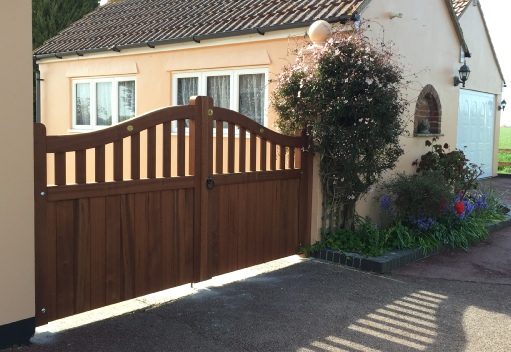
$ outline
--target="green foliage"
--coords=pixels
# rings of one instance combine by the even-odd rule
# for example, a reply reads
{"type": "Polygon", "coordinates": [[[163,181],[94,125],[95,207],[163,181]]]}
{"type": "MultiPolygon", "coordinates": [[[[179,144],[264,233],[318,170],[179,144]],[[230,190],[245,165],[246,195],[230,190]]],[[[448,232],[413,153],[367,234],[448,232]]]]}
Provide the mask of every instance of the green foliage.
{"type": "MultiPolygon", "coordinates": [[[[452,191],[456,193],[461,191],[465,192],[468,190],[477,188],[477,179],[483,172],[480,166],[469,162],[463,151],[457,149],[450,152],[448,143],[442,144],[433,144],[428,139],[425,144],[432,147],[432,150],[421,156],[420,160],[417,160],[412,164],[417,166],[417,173],[421,172],[436,171],[440,172],[444,179],[451,188],[452,191]]],[[[434,137],[433,142],[437,141],[434,137]]]]}
{"type": "Polygon", "coordinates": [[[361,33],[350,36],[337,32],[327,43],[324,48],[304,48],[298,53],[295,63],[284,68],[272,97],[272,104],[278,115],[276,125],[282,132],[294,135],[297,130],[309,130],[315,152],[321,154],[320,173],[324,195],[330,208],[341,207],[340,227],[352,229],[354,225],[355,203],[364,194],[378,181],[384,171],[394,168],[399,157],[404,153],[399,143],[399,137],[404,130],[401,117],[407,104],[401,93],[403,77],[401,69],[396,64],[395,56],[390,50],[391,46],[372,46],[361,33]]]}
{"type": "Polygon", "coordinates": [[[442,173],[439,171],[428,171],[420,174],[407,175],[403,173],[398,173],[381,185],[381,191],[389,197],[394,207],[393,209],[397,218],[407,221],[421,217],[434,218],[440,214],[445,206],[453,201],[455,196],[445,182],[443,182],[442,173]]]}
{"type": "MultiPolygon", "coordinates": [[[[507,127],[500,127],[499,144],[499,149],[511,149],[511,128],[507,127]]],[[[511,162],[511,153],[502,153],[498,152],[498,162],[511,162]]],[[[507,166],[498,166],[498,172],[500,173],[511,174],[511,167],[507,166]]]]}
{"type": "Polygon", "coordinates": [[[40,47],[44,42],[54,36],[74,22],[78,20],[96,8],[99,4],[99,0],[32,0],[32,45],[33,49],[40,47]]]}
{"type": "MultiPolygon", "coordinates": [[[[398,207],[389,196],[385,195],[381,201],[382,214],[388,217],[390,221],[388,226],[380,228],[369,220],[356,216],[356,225],[354,230],[344,229],[338,229],[323,235],[323,241],[318,242],[306,249],[308,253],[327,248],[352,253],[358,253],[367,257],[378,256],[391,250],[400,249],[418,248],[427,251],[445,245],[455,248],[462,248],[466,249],[471,245],[485,239],[488,235],[486,224],[504,220],[503,208],[500,202],[500,198],[489,188],[480,190],[471,191],[461,200],[459,195],[445,204],[442,211],[431,212],[429,217],[422,215],[419,211],[413,218],[411,210],[404,219],[403,212],[395,211],[398,207]],[[459,202],[463,202],[464,210],[461,214],[456,211],[454,205],[459,202]]],[[[424,178],[434,175],[433,171],[428,173],[409,176],[402,176],[408,178],[424,178]]],[[[444,188],[449,188],[444,182],[444,188]]]]}

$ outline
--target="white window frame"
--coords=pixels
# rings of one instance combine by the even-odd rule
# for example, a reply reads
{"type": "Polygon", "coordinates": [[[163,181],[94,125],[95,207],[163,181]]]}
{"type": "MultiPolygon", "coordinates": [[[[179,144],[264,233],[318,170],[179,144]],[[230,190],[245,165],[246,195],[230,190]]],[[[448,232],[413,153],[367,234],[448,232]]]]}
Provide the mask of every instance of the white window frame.
{"type": "Polygon", "coordinates": [[[101,129],[116,125],[119,121],[119,99],[118,92],[119,82],[134,81],[135,83],[135,117],[137,114],[137,104],[136,100],[137,84],[135,76],[121,76],[117,77],[98,77],[74,79],[72,81],[72,130],[90,130],[101,129]],[[96,87],[96,83],[108,82],[112,84],[112,90],[111,94],[112,104],[112,124],[108,126],[97,125],[97,110],[96,87]],[[90,92],[90,125],[76,125],[76,86],[81,83],[88,83],[90,92]]]}
{"type": "MultiPolygon", "coordinates": [[[[177,83],[179,78],[187,78],[198,77],[198,95],[207,95],[207,77],[214,76],[219,76],[230,75],[230,110],[239,111],[239,75],[256,74],[264,74],[264,82],[268,82],[268,68],[257,68],[243,68],[231,69],[195,71],[191,71],[175,73],[172,74],[172,105],[177,105],[177,83]]],[[[268,123],[268,84],[266,84],[264,90],[264,102],[263,125],[266,127],[268,123]]]]}

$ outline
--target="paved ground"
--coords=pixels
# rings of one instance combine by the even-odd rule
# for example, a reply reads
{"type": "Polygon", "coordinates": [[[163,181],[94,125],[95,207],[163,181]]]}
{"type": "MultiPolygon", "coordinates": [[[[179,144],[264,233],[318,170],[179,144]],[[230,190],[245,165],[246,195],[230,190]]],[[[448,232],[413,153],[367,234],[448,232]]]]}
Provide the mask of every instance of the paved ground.
{"type": "MultiPolygon", "coordinates": [[[[374,275],[319,261],[292,257],[242,272],[250,277],[229,283],[233,275],[190,288],[180,288],[188,295],[178,299],[169,290],[166,297],[140,299],[129,303],[143,309],[94,323],[85,323],[88,317],[99,316],[98,312],[78,317],[75,321],[62,321],[46,325],[33,339],[33,345],[16,349],[24,352],[55,351],[328,351],[511,351],[511,227],[495,232],[485,243],[473,247],[468,251],[448,251],[398,269],[390,275],[374,275]]],[[[128,308],[126,303],[114,308],[119,313],[128,308]]]]}

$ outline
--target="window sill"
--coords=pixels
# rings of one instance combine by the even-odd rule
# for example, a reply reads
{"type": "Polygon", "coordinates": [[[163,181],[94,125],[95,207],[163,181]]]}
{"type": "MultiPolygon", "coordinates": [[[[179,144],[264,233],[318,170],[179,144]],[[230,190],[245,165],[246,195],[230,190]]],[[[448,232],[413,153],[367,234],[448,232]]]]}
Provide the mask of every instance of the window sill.
{"type": "Polygon", "coordinates": [[[441,137],[446,135],[439,133],[414,133],[414,137],[441,137]]]}

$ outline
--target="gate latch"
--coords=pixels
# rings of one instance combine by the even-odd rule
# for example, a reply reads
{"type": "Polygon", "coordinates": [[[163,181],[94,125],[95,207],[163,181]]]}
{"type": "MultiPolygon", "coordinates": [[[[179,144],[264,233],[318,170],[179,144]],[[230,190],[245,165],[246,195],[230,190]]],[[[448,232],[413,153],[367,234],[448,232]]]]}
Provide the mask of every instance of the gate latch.
{"type": "Polygon", "coordinates": [[[212,190],[215,186],[215,184],[212,178],[210,177],[208,177],[206,181],[206,187],[208,190],[212,190]]]}

